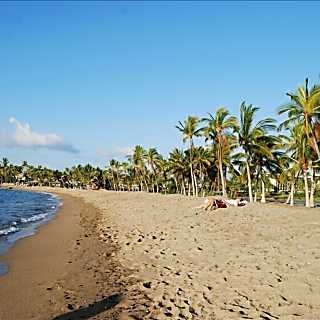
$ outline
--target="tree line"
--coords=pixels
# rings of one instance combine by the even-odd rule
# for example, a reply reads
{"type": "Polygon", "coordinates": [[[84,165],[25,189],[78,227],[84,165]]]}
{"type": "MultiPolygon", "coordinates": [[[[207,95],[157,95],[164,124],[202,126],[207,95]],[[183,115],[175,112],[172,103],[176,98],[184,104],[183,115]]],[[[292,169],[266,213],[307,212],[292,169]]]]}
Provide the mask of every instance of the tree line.
{"type": "Polygon", "coordinates": [[[307,78],[305,84],[292,93],[287,93],[288,103],[278,108],[278,114],[287,116],[279,125],[274,118],[269,117],[256,121],[259,108],[245,102],[240,103],[239,117],[230,114],[228,108],[222,107],[202,118],[195,116],[189,116],[183,121],[179,121],[176,126],[186,149],[174,148],[166,158],[154,148],[145,149],[140,145],[135,146],[132,154],[123,163],[113,158],[105,168],[94,167],[89,164],[74,166],[61,171],[39,166],[35,167],[24,161],[21,165],[13,165],[4,157],[0,166],[0,182],[49,185],[71,188],[102,188],[119,191],[142,191],[160,193],[177,193],[191,196],[220,195],[224,197],[248,197],[250,202],[258,201],[265,202],[267,196],[273,198],[286,197],[286,202],[293,205],[295,197],[302,198],[302,192],[306,207],[314,207],[317,187],[320,158],[319,144],[320,136],[320,86],[316,84],[310,87],[307,78]]]}

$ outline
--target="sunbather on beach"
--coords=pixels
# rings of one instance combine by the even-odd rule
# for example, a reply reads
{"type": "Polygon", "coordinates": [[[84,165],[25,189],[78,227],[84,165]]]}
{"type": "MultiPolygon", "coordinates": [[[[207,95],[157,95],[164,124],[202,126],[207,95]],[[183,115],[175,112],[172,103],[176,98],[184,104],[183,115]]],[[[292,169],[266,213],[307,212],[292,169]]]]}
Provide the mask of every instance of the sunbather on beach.
{"type": "Polygon", "coordinates": [[[207,210],[214,210],[218,208],[227,208],[231,206],[243,206],[247,204],[248,202],[245,200],[241,198],[235,199],[224,199],[208,198],[205,200],[204,209],[207,210]]]}

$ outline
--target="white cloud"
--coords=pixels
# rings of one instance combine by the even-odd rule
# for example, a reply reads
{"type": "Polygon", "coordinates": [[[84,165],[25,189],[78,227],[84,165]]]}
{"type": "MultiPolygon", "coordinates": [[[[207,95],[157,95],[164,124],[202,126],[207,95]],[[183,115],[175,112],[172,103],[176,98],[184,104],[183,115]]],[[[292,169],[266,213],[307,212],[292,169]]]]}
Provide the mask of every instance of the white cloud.
{"type": "Polygon", "coordinates": [[[16,147],[38,147],[51,149],[64,151],[74,153],[80,152],[72,145],[65,142],[62,137],[54,133],[43,134],[33,131],[31,127],[28,123],[23,124],[13,117],[9,118],[9,122],[15,126],[15,131],[12,137],[10,137],[6,143],[7,146],[16,147]]]}

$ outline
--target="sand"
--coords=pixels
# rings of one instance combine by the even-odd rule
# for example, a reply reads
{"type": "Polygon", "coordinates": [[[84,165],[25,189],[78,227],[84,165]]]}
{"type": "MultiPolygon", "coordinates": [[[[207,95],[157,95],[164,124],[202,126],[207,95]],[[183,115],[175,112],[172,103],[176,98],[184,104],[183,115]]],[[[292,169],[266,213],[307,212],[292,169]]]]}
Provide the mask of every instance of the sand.
{"type": "MultiPolygon", "coordinates": [[[[127,300],[125,296],[125,285],[118,279],[122,277],[127,278],[128,273],[113,257],[118,249],[115,244],[107,239],[102,239],[97,232],[101,216],[100,212],[91,205],[78,198],[71,197],[69,191],[53,189],[62,198],[64,203],[56,218],[39,229],[36,235],[19,240],[7,255],[1,257],[1,261],[5,261],[9,264],[10,272],[4,276],[0,277],[0,320],[49,320],[90,319],[99,313],[98,319],[118,319],[127,300]],[[117,309],[112,308],[119,304],[117,309]]],[[[30,188],[34,191],[53,191],[47,188],[30,188]]]]}
{"type": "MultiPolygon", "coordinates": [[[[33,283],[15,283],[16,276],[23,272],[20,259],[10,260],[11,272],[5,277],[0,279],[0,299],[2,311],[0,319],[147,319],[297,319],[312,320],[320,318],[320,210],[272,204],[251,204],[245,207],[224,209],[208,212],[197,208],[203,200],[174,195],[160,195],[141,193],[59,190],[60,194],[71,195],[78,200],[69,203],[78,206],[79,229],[68,234],[71,242],[50,250],[49,262],[57,253],[61,262],[55,266],[47,277],[44,268],[39,268],[39,278],[33,283]],[[4,300],[9,290],[19,296],[27,284],[37,292],[29,302],[19,300],[20,315],[13,310],[15,303],[13,295],[10,302],[4,300]],[[27,310],[27,317],[20,317],[27,310]]],[[[37,236],[46,239],[54,235],[45,232],[50,228],[55,229],[59,219],[70,227],[65,219],[71,213],[65,205],[65,212],[60,212],[57,219],[41,229],[37,236]]],[[[17,258],[21,245],[30,248],[29,239],[19,242],[10,253],[17,258]]],[[[34,272],[30,272],[30,278],[35,277],[34,272]]],[[[65,237],[61,233],[60,242],[65,237]]]]}

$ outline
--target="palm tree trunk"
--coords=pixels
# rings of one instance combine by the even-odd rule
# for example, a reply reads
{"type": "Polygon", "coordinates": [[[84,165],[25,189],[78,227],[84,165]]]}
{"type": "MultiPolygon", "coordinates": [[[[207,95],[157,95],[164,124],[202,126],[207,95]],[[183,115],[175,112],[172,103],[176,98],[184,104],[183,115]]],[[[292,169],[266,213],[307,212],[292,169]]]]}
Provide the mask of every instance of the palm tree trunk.
{"type": "Polygon", "coordinates": [[[155,191],[154,178],[152,174],[151,175],[150,181],[151,179],[150,183],[151,181],[152,193],[155,193],[155,191]]]}
{"type": "Polygon", "coordinates": [[[315,205],[314,201],[315,185],[316,187],[315,180],[315,175],[314,170],[312,166],[312,163],[310,166],[311,179],[310,196],[310,207],[312,207],[312,209],[315,205]]]}
{"type": "Polygon", "coordinates": [[[181,193],[184,195],[186,195],[185,183],[184,182],[184,178],[182,175],[181,189],[181,193]]]}
{"type": "Polygon", "coordinates": [[[146,187],[146,191],[149,192],[149,188],[145,177],[144,175],[144,183],[146,187]]]}
{"type": "Polygon", "coordinates": [[[261,203],[266,203],[265,192],[265,184],[262,178],[261,181],[261,203]]]}
{"type": "Polygon", "coordinates": [[[222,192],[223,197],[227,197],[226,190],[224,175],[222,163],[222,159],[219,151],[219,168],[220,176],[221,180],[222,192]]]}
{"type": "Polygon", "coordinates": [[[191,178],[192,188],[193,196],[195,195],[195,191],[194,178],[193,174],[192,157],[192,149],[193,145],[192,143],[192,139],[189,139],[190,156],[190,170],[191,178]]]}
{"type": "Polygon", "coordinates": [[[288,204],[290,203],[291,199],[291,192],[290,192],[285,203],[288,204]]]}
{"type": "Polygon", "coordinates": [[[294,192],[295,180],[294,177],[291,183],[290,198],[290,206],[294,206],[294,192]]]}
{"type": "Polygon", "coordinates": [[[258,171],[255,178],[255,187],[254,198],[254,202],[257,202],[258,196],[258,191],[259,183],[258,183],[260,175],[260,171],[258,171]]]}
{"type": "Polygon", "coordinates": [[[246,162],[247,174],[248,183],[249,195],[249,200],[252,204],[253,201],[252,190],[252,185],[251,178],[250,169],[248,161],[246,162]]]}
{"type": "Polygon", "coordinates": [[[203,198],[204,196],[204,180],[205,178],[203,172],[202,166],[200,163],[200,182],[201,180],[200,184],[201,184],[200,190],[200,194],[202,193],[203,198]]]}
{"type": "Polygon", "coordinates": [[[194,178],[195,190],[195,194],[197,198],[198,196],[198,188],[196,175],[194,173],[194,178]]]}
{"type": "Polygon", "coordinates": [[[225,199],[227,197],[226,184],[226,183],[223,170],[222,161],[222,148],[220,138],[219,140],[219,145],[218,147],[219,153],[218,155],[219,169],[221,179],[222,195],[225,199]]]}
{"type": "Polygon", "coordinates": [[[117,187],[117,191],[120,191],[120,183],[119,178],[118,171],[116,171],[116,175],[117,187]]]}
{"type": "Polygon", "coordinates": [[[152,181],[153,193],[155,192],[154,189],[155,191],[154,187],[155,189],[155,184],[157,184],[157,173],[156,171],[153,163],[151,163],[151,166],[153,173],[152,181]]]}
{"type": "Polygon", "coordinates": [[[297,171],[292,177],[290,185],[290,193],[287,199],[286,204],[289,204],[290,202],[290,206],[294,206],[294,198],[295,186],[295,182],[298,177],[299,173],[299,171],[297,171]]]}
{"type": "Polygon", "coordinates": [[[176,177],[174,177],[174,179],[176,186],[176,193],[179,194],[179,186],[178,181],[176,177]]]}
{"type": "MultiPolygon", "coordinates": [[[[306,120],[308,128],[310,125],[310,128],[312,136],[312,142],[314,143],[312,143],[315,149],[318,159],[319,161],[320,159],[320,153],[317,141],[317,138],[316,138],[312,123],[311,122],[309,118],[307,119],[309,120],[306,120]]],[[[308,132],[307,130],[306,132],[308,132]]]]}
{"type": "Polygon", "coordinates": [[[190,169],[191,179],[192,191],[192,195],[195,195],[195,191],[194,178],[192,164],[190,164],[190,169]]]}
{"type": "Polygon", "coordinates": [[[303,174],[304,176],[305,192],[305,205],[306,207],[310,207],[310,203],[309,194],[308,181],[307,172],[305,169],[303,174]]]}
{"type": "Polygon", "coordinates": [[[116,187],[115,180],[113,172],[112,173],[113,187],[114,190],[116,190],[116,187]]]}

